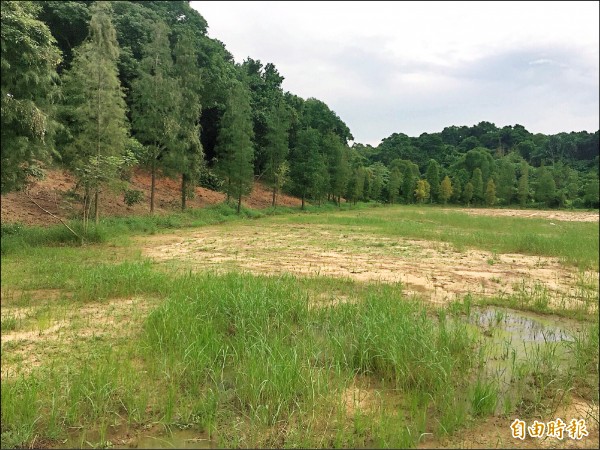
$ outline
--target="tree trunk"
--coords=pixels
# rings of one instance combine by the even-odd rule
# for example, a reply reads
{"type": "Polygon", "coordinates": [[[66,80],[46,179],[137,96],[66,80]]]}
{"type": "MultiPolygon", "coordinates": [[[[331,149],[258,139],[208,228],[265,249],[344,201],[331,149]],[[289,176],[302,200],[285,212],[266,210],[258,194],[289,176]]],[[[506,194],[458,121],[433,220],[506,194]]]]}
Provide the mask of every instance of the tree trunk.
{"type": "Polygon", "coordinates": [[[272,201],[272,206],[275,207],[276,205],[276,187],[273,188],[272,201]]]}
{"type": "Polygon", "coordinates": [[[187,194],[186,196],[187,190],[187,178],[186,174],[182,174],[181,196],[181,207],[183,212],[186,208],[186,200],[187,194]]]}
{"type": "Polygon", "coordinates": [[[241,204],[242,196],[243,195],[239,194],[238,201],[237,210],[237,214],[240,214],[241,208],[241,204]]]}
{"type": "Polygon", "coordinates": [[[155,189],[156,165],[156,160],[154,157],[152,161],[151,172],[151,185],[150,206],[150,213],[153,214],[154,212],[155,189]]]}
{"type": "Polygon", "coordinates": [[[98,225],[99,223],[99,189],[97,186],[95,190],[94,206],[95,220],[95,224],[98,225]]]}
{"type": "Polygon", "coordinates": [[[301,209],[304,210],[305,208],[305,202],[304,193],[302,196],[302,204],[301,209]]]}

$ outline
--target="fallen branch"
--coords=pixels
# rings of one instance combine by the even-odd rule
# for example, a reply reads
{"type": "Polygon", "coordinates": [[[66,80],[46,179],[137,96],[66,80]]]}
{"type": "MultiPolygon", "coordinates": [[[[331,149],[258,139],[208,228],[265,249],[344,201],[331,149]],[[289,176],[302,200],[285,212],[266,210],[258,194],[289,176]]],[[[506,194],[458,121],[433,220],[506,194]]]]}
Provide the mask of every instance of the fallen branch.
{"type": "Polygon", "coordinates": [[[72,228],[59,217],[44,208],[35,201],[31,196],[28,191],[25,191],[26,196],[39,208],[43,211],[59,221],[74,235],[79,239],[82,244],[83,242],[83,237],[82,237],[75,232],[72,228]]]}

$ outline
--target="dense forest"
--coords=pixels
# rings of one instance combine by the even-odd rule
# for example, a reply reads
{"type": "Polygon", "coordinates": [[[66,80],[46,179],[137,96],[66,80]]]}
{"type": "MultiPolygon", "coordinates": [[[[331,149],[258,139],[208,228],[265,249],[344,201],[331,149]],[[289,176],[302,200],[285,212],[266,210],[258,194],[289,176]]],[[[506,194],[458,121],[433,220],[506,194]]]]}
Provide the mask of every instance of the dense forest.
{"type": "Polygon", "coordinates": [[[198,184],[220,190],[239,205],[257,179],[271,187],[275,206],[278,193],[284,191],[311,202],[372,201],[387,203],[430,203],[472,205],[519,205],[525,207],[599,207],[599,134],[582,131],[552,135],[533,134],[520,125],[499,127],[485,120],[473,126],[448,126],[440,132],[411,137],[397,132],[382,140],[377,147],[355,143],[350,128],[323,102],[314,98],[304,99],[282,89],[283,76],[274,65],[249,58],[237,65],[223,43],[207,36],[207,21],[185,1],[122,1],[118,2],[64,1],[27,2],[1,1],[1,72],[2,98],[1,193],[23,189],[31,178],[43,176],[43,169],[53,163],[75,174],[85,223],[93,216],[97,220],[103,189],[121,189],[129,202],[137,201],[137,193],[126,186],[133,167],[144,166],[153,175],[149,209],[154,209],[154,180],[161,175],[181,179],[181,208],[198,184]]]}

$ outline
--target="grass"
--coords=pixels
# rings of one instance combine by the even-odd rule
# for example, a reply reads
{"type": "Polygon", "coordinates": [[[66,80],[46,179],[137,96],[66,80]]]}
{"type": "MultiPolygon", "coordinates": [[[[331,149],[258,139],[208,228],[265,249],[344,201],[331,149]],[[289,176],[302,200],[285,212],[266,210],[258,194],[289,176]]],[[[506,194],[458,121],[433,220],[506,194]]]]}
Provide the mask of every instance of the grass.
{"type": "MultiPolygon", "coordinates": [[[[521,348],[521,341],[501,335],[506,313],[496,312],[490,337],[469,321],[481,300],[467,296],[440,309],[418,301],[407,301],[401,284],[365,283],[336,278],[203,273],[164,271],[143,257],[127,236],[178,227],[229,222],[234,229],[239,221],[258,217],[265,226],[294,223],[332,225],[344,233],[373,233],[391,237],[407,233],[409,237],[450,242],[456,246],[493,246],[494,255],[507,251],[479,217],[461,217],[461,213],[402,207],[320,213],[293,213],[277,208],[278,218],[247,211],[242,220],[224,205],[211,211],[176,215],[170,218],[114,219],[102,223],[101,242],[80,246],[58,239],[53,232],[2,228],[12,241],[2,255],[2,333],[38,332],[39,339],[5,341],[2,347],[2,447],[46,445],[107,446],[127,430],[138,430],[158,424],[176,434],[178,430],[193,430],[219,447],[415,447],[428,435],[454,435],[478,417],[537,414],[554,409],[567,393],[598,403],[598,322],[583,323],[571,342],[544,342],[521,348]],[[511,372],[506,385],[498,383],[496,370],[511,372]],[[54,335],[44,334],[54,326],[63,327],[54,335]],[[32,365],[32,355],[41,360],[32,365]]],[[[541,286],[523,286],[508,305],[547,313],[553,310],[549,293],[541,286]]],[[[517,242],[520,234],[544,231],[543,221],[523,221],[497,222],[517,242]]],[[[539,238],[543,252],[568,260],[555,245],[554,226],[539,238]]],[[[594,282],[582,273],[576,282],[592,304],[594,282]]],[[[597,259],[580,254],[573,263],[589,268],[597,264],[597,259]]],[[[594,236],[582,235],[587,246],[594,245],[594,236]]],[[[385,250],[378,242],[360,241],[385,250]]]]}
{"type": "Polygon", "coordinates": [[[559,257],[564,263],[584,269],[598,270],[599,227],[597,222],[561,222],[551,225],[549,220],[512,217],[498,217],[476,216],[458,211],[440,210],[415,206],[395,206],[355,211],[346,211],[336,214],[276,218],[275,220],[290,223],[317,224],[325,224],[364,230],[382,235],[446,242],[458,249],[473,248],[490,251],[494,254],[501,253],[518,253],[532,255],[559,257]]]}

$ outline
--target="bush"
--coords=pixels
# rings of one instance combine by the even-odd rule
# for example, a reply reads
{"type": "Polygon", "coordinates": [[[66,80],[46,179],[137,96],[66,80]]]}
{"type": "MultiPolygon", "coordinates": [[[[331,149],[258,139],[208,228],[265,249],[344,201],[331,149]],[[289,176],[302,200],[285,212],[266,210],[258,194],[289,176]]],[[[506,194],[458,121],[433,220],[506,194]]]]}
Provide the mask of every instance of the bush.
{"type": "Polygon", "coordinates": [[[142,202],[144,199],[144,195],[143,191],[139,190],[131,189],[126,189],[124,192],[124,201],[128,206],[132,206],[135,204],[142,202]]]}

